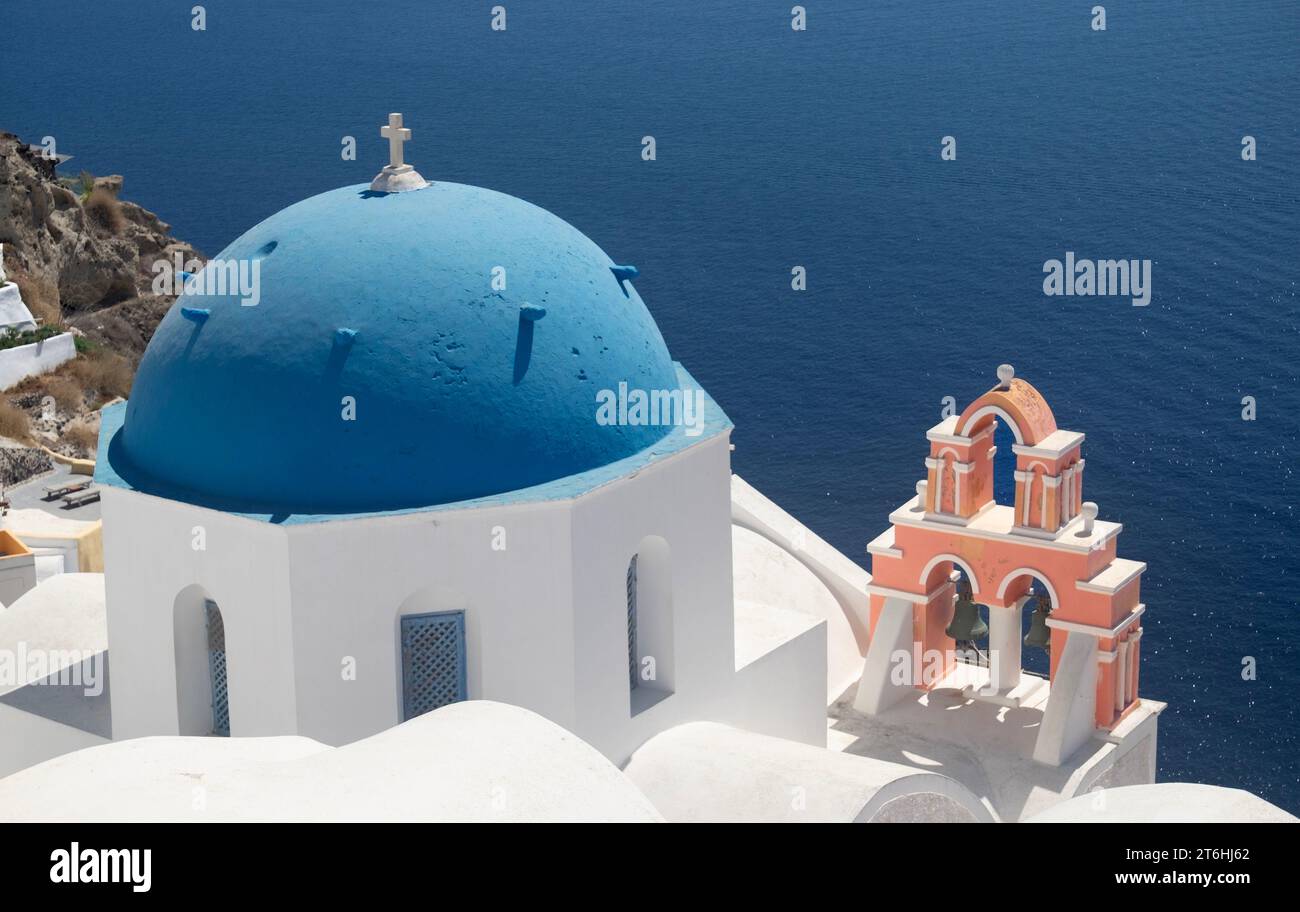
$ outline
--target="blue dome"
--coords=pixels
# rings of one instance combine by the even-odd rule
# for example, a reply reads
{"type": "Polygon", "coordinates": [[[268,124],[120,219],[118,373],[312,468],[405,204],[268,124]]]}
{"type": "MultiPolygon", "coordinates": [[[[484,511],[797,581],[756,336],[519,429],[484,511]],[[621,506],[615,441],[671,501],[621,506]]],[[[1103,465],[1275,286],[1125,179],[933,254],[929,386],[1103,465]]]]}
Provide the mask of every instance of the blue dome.
{"type": "Polygon", "coordinates": [[[185,294],[164,317],[143,356],[112,457],[115,469],[136,486],[180,488],[204,499],[271,513],[363,512],[442,504],[524,488],[612,463],[653,445],[671,428],[597,423],[597,393],[605,389],[678,389],[677,374],[658,328],[629,280],[594,242],[553,214],[506,194],[457,184],[433,183],[421,190],[379,195],[361,185],[330,191],[289,207],[252,228],[219,255],[221,261],[258,260],[261,300],[245,307],[239,294],[185,294]],[[504,267],[506,290],[492,290],[494,267],[504,267]],[[349,403],[354,403],[354,420],[344,420],[349,403]]]}

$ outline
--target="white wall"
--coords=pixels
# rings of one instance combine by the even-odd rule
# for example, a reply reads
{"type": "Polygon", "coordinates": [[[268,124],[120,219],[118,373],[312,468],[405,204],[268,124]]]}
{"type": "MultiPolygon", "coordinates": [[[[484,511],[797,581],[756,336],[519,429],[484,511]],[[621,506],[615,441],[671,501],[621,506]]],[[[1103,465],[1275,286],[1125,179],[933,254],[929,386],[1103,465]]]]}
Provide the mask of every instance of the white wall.
{"type": "Polygon", "coordinates": [[[618,763],[624,763],[638,746],[656,733],[684,722],[706,720],[742,725],[757,731],[825,743],[825,625],[779,649],[771,659],[746,667],[744,679],[735,670],[729,435],[719,435],[642,470],[635,476],[601,488],[576,502],[573,513],[575,629],[578,644],[576,732],[618,763]],[[626,567],[646,536],[660,536],[669,546],[673,602],[672,694],[633,714],[627,668],[626,567]],[[782,658],[800,653],[806,660],[797,670],[782,666],[782,658]]]}
{"type": "Polygon", "coordinates": [[[465,611],[468,697],[523,705],[566,727],[573,728],[573,621],[571,607],[568,504],[560,502],[288,526],[292,567],[296,687],[301,694],[298,733],[337,746],[387,729],[402,720],[400,615],[457,610],[465,611]],[[343,678],[345,659],[355,666],[355,680],[343,678]],[[497,528],[504,535],[505,550],[493,550],[497,528]]]}
{"type": "MultiPolygon", "coordinates": [[[[708,719],[820,744],[825,738],[826,632],[822,623],[737,674],[734,667],[730,461],[726,434],[701,443],[573,500],[280,526],[247,520],[114,488],[103,491],[108,620],[115,738],[180,732],[174,611],[178,594],[197,605],[205,595],[217,601],[225,621],[232,735],[303,735],[334,746],[391,729],[402,719],[400,615],[457,609],[465,613],[468,698],[521,705],[570,730],[619,764],[645,739],[680,722],[708,719]],[[648,581],[647,601],[671,605],[671,620],[646,634],[671,637],[671,695],[634,713],[628,679],[626,576],[628,561],[649,536],[666,542],[668,573],[651,573],[672,586],[667,594],[648,581]],[[193,550],[196,525],[206,530],[206,551],[193,550]]],[[[182,687],[188,717],[201,718],[206,696],[182,687]]],[[[201,649],[181,650],[182,666],[195,667],[201,649]]]]}
{"type": "Polygon", "coordinates": [[[106,604],[110,658],[113,731],[115,739],[179,733],[176,651],[173,623],[177,596],[195,584],[219,604],[225,624],[232,736],[294,734],[297,725],[293,646],[289,607],[287,542],[282,528],[104,485],[101,500],[104,529],[106,604]],[[202,527],[204,548],[198,551],[196,527],[202,527]]]}
{"type": "MultiPolygon", "coordinates": [[[[570,501],[483,508],[287,527],[292,561],[300,734],[331,744],[344,744],[401,722],[400,612],[465,611],[468,698],[505,702],[532,709],[573,732],[619,763],[653,733],[682,719],[730,717],[734,690],[728,441],[718,437],[570,501]],[[667,542],[668,573],[657,574],[653,558],[642,569],[646,636],[671,634],[671,668],[662,668],[671,696],[634,715],[628,679],[626,579],[628,561],[650,535],[667,542]],[[654,628],[650,605],[669,601],[672,621],[654,628]],[[505,533],[506,550],[493,550],[497,528],[505,533]],[[671,594],[654,592],[658,579],[670,580],[671,594]],[[355,681],[343,678],[344,660],[356,668],[355,681]]],[[[813,720],[824,731],[824,714],[814,700],[813,720]]],[[[818,669],[824,668],[824,639],[818,669]]]]}
{"type": "Polygon", "coordinates": [[[71,333],[62,333],[41,342],[0,350],[0,390],[8,389],[28,377],[51,371],[76,356],[74,337],[71,333]]]}
{"type": "Polygon", "coordinates": [[[0,605],[10,606],[23,595],[34,588],[36,584],[35,556],[29,553],[0,557],[0,605]]]}
{"type": "Polygon", "coordinates": [[[76,539],[35,539],[20,535],[21,539],[36,558],[36,578],[38,583],[51,576],[66,572],[70,573],[79,572],[79,554],[76,539]]]}

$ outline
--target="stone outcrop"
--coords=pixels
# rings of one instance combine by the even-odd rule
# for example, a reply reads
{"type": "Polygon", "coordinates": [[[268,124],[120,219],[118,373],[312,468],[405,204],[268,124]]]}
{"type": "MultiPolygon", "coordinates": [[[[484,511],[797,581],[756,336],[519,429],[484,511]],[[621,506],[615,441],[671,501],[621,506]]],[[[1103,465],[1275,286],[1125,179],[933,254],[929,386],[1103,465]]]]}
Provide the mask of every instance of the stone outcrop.
{"type": "Polygon", "coordinates": [[[12,484],[50,468],[46,447],[63,457],[94,457],[99,406],[107,399],[128,394],[135,369],[155,329],[176,298],[153,293],[155,262],[206,261],[190,245],[171,236],[171,227],[141,206],[119,198],[124,180],[118,175],[80,178],[72,174],[59,176],[56,163],[11,134],[0,131],[0,242],[3,246],[3,267],[33,319],[46,327],[64,327],[76,334],[78,357],[52,371],[28,378],[0,394],[0,427],[20,441],[0,442],[0,483],[12,484]]]}
{"type": "Polygon", "coordinates": [[[153,265],[159,259],[172,259],[178,250],[187,259],[204,259],[191,246],[172,237],[169,225],[137,204],[117,199],[122,187],[122,176],[97,177],[85,196],[58,180],[51,164],[13,135],[0,132],[0,243],[4,244],[5,267],[35,314],[47,322],[66,320],[93,337],[98,324],[118,330],[104,340],[111,346],[126,341],[130,350],[120,352],[135,361],[166,308],[161,300],[141,301],[142,295],[152,299],[153,265]],[[88,315],[128,305],[115,319],[87,320],[88,315]]]}
{"type": "Polygon", "coordinates": [[[4,439],[0,439],[0,484],[7,486],[17,484],[37,475],[50,471],[53,467],[53,462],[47,453],[40,449],[4,439]]]}

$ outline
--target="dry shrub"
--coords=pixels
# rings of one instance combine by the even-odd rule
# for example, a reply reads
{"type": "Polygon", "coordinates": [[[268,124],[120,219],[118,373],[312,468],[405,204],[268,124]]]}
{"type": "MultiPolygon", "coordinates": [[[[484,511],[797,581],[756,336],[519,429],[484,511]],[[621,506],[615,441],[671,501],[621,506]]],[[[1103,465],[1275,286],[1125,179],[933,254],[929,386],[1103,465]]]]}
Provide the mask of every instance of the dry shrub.
{"type": "Polygon", "coordinates": [[[90,218],[111,234],[119,234],[125,226],[125,218],[122,212],[121,205],[112,193],[103,188],[96,188],[90,194],[84,204],[85,211],[90,218]]]}
{"type": "Polygon", "coordinates": [[[24,441],[28,440],[29,430],[28,416],[23,410],[16,407],[6,400],[0,400],[0,436],[15,440],[24,441]]]}
{"type": "Polygon", "coordinates": [[[62,318],[58,288],[56,284],[42,277],[11,273],[10,278],[18,285],[20,294],[32,315],[46,325],[58,325],[62,318]]]}
{"type": "Polygon", "coordinates": [[[110,352],[100,350],[77,358],[72,364],[69,372],[80,384],[88,400],[101,403],[114,397],[128,398],[134,376],[130,362],[121,356],[110,352]]]}
{"type": "Polygon", "coordinates": [[[61,435],[63,441],[77,447],[82,451],[93,454],[97,447],[99,432],[98,422],[82,417],[70,421],[64,428],[61,435]]]}
{"type": "Polygon", "coordinates": [[[65,376],[59,375],[47,375],[42,377],[44,393],[53,397],[59,409],[74,413],[81,411],[83,404],[83,392],[81,386],[73,380],[65,376]]]}

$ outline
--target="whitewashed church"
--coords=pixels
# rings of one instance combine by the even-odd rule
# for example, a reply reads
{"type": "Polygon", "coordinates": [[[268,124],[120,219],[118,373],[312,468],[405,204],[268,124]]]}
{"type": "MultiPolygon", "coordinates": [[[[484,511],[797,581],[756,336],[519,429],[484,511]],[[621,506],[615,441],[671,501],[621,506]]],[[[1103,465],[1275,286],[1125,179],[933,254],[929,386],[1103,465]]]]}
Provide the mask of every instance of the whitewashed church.
{"type": "MultiPolygon", "coordinates": [[[[1109,727],[1054,766],[1007,732],[1047,713],[1047,685],[1005,725],[969,688],[982,671],[966,667],[953,703],[936,704],[941,688],[908,681],[876,713],[853,705],[872,639],[872,598],[953,607],[958,570],[919,598],[873,586],[871,576],[731,472],[730,420],[671,354],[635,286],[636,267],[617,263],[575,228],[540,207],[488,189],[425,180],[401,155],[410,132],[394,114],[384,129],[392,159],[371,184],[339,188],[293,205],[248,230],[212,263],[258,261],[261,287],[255,306],[237,296],[183,295],[149,342],[129,401],[104,410],[96,476],[102,496],[111,732],[69,722],[28,699],[22,716],[0,703],[0,730],[20,728],[35,746],[20,764],[0,754],[0,818],[245,819],[1018,820],[1044,813],[1123,816],[1154,779],[1156,703],[1135,698],[1128,728],[1109,727]],[[207,799],[196,811],[185,783],[202,769],[207,799]],[[1117,797],[1061,810],[1101,788],[1117,797]]],[[[1241,792],[1188,785],[1195,795],[1156,803],[1230,817],[1283,813],[1241,792]]]]}
{"type": "Polygon", "coordinates": [[[800,622],[738,668],[734,643],[730,421],[711,399],[687,422],[682,415],[703,391],[670,355],[625,266],[619,266],[577,230],[541,208],[491,190],[423,180],[400,156],[403,127],[393,125],[394,162],[371,185],[344,187],[289,207],[238,238],[218,260],[260,259],[261,301],[248,307],[235,297],[187,296],[165,317],[142,360],[130,401],[104,414],[101,463],[114,738],[160,734],[303,735],[335,746],[356,741],[454,701],[494,700],[529,708],[580,736],[619,764],[654,733],[689,720],[709,718],[810,742],[824,736],[826,681],[819,617],[800,622]]]}

